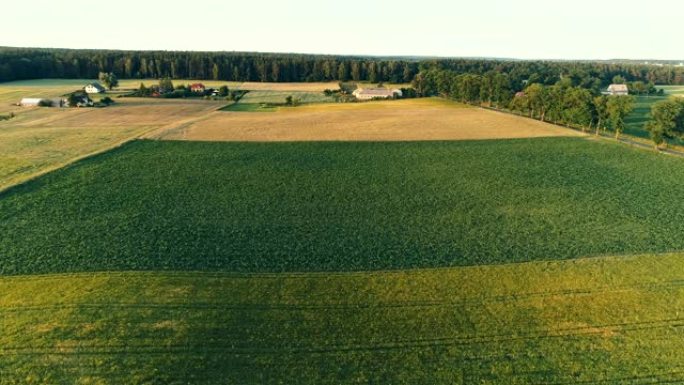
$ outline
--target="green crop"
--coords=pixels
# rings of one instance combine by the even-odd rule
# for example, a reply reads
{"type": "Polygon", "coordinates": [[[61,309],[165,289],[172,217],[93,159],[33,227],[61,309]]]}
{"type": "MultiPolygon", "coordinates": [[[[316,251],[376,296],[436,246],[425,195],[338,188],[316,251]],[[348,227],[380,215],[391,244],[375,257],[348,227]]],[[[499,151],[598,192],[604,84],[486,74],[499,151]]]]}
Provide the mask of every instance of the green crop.
{"type": "Polygon", "coordinates": [[[614,144],[579,138],[447,142],[370,142],[232,143],[136,141],[12,189],[0,195],[0,274],[19,274],[113,270],[195,270],[251,272],[375,270],[504,263],[589,256],[659,252],[684,249],[684,162],[680,159],[614,144]]]}

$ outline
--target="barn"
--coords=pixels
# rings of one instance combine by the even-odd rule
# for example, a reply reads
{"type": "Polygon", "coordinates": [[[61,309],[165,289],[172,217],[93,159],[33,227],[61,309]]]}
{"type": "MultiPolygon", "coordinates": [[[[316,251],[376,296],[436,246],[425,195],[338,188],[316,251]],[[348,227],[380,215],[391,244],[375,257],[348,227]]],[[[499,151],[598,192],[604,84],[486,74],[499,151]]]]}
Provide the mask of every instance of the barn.
{"type": "Polygon", "coordinates": [[[623,84],[611,84],[608,88],[606,94],[615,96],[622,95],[628,95],[629,91],[627,85],[623,84]]]}
{"type": "Polygon", "coordinates": [[[103,93],[105,92],[105,88],[101,85],[98,83],[92,83],[85,86],[84,89],[86,93],[91,94],[103,93]]]}

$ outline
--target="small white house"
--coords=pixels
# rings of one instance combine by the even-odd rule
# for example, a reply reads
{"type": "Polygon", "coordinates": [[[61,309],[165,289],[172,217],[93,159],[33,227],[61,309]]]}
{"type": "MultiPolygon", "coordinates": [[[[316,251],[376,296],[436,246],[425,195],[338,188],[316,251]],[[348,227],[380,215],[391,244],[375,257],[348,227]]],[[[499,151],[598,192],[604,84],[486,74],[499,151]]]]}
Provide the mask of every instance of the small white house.
{"type": "Polygon", "coordinates": [[[608,88],[606,94],[609,95],[616,96],[623,95],[627,95],[630,93],[626,84],[611,84],[608,88]]]}
{"type": "Polygon", "coordinates": [[[393,89],[391,90],[383,88],[367,88],[363,89],[357,89],[352,93],[357,99],[362,100],[383,99],[387,99],[397,97],[402,97],[402,92],[398,89],[393,89]]]}
{"type": "Polygon", "coordinates": [[[92,94],[103,93],[106,91],[104,87],[98,83],[93,83],[89,84],[84,87],[84,91],[89,94],[92,94]]]}

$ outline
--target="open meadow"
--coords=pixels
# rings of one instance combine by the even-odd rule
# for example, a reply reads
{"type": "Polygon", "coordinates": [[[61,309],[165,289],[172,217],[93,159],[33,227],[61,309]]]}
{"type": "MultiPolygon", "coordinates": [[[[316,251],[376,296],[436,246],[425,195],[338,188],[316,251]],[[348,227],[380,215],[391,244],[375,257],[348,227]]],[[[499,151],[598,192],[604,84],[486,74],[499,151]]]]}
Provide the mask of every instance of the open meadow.
{"type": "Polygon", "coordinates": [[[391,141],[414,140],[452,140],[518,138],[554,136],[580,136],[577,132],[552,125],[495,112],[468,107],[457,103],[432,98],[428,99],[411,99],[391,101],[377,101],[364,103],[328,104],[280,108],[277,113],[239,113],[227,111],[216,112],[196,124],[185,126],[180,130],[161,130],[151,133],[148,137],[163,139],[236,141],[334,141],[339,140],[366,141],[387,140],[391,141]]]}

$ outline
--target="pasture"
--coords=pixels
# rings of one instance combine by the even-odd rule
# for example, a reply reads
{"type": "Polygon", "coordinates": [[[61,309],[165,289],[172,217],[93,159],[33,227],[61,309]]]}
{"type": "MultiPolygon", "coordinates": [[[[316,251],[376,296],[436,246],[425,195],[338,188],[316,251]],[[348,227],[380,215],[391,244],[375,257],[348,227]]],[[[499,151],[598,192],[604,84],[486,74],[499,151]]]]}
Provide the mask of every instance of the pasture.
{"type": "Polygon", "coordinates": [[[279,110],[280,108],[274,105],[285,103],[286,97],[290,96],[297,100],[299,104],[324,103],[331,103],[335,102],[333,97],[327,96],[320,92],[290,91],[250,91],[242,97],[239,101],[224,108],[223,111],[242,112],[274,112],[279,110]]]}
{"type": "Polygon", "coordinates": [[[672,198],[684,194],[684,164],[681,159],[586,138],[541,138],[533,139],[435,142],[352,142],[226,143],[175,141],[136,141],[11,189],[0,195],[0,274],[12,274],[130,270],[189,270],[251,272],[348,271],[494,264],[603,255],[645,253],[684,250],[684,205],[672,198]]]}
{"type": "MultiPolygon", "coordinates": [[[[186,126],[182,130],[156,131],[149,137],[167,139],[234,141],[337,141],[341,140],[364,141],[449,140],[518,138],[554,136],[580,136],[577,132],[548,124],[500,113],[473,108],[440,99],[410,99],[390,101],[377,101],[362,103],[322,104],[279,109],[276,114],[245,114],[226,112],[214,113],[200,122],[186,126]]],[[[243,101],[233,106],[239,107],[243,101]]]]}
{"type": "MultiPolygon", "coordinates": [[[[684,87],[680,86],[658,86],[659,90],[661,88],[665,90],[666,96],[636,96],[636,103],[634,111],[625,119],[626,127],[624,132],[626,134],[645,139],[649,139],[649,134],[644,125],[649,121],[651,109],[652,105],[660,101],[665,100],[671,96],[684,96],[684,87]]],[[[684,144],[681,140],[674,140],[672,144],[679,145],[684,144]]]]}
{"type": "Polygon", "coordinates": [[[680,326],[684,305],[684,255],[670,254],[439,269],[384,272],[235,275],[214,273],[152,273],[142,272],[8,277],[0,278],[0,384],[97,384],[102,385],[191,384],[424,384],[631,384],[680,383],[684,381],[684,329],[680,326]]]}

